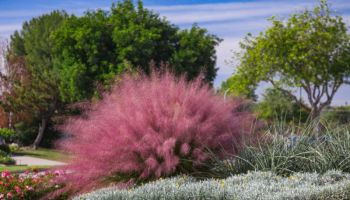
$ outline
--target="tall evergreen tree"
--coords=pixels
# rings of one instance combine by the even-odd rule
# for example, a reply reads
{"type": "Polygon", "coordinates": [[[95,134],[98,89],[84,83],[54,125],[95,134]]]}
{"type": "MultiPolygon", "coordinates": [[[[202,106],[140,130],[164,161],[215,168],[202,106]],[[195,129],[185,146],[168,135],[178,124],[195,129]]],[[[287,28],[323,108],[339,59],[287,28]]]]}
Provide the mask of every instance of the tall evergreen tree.
{"type": "Polygon", "coordinates": [[[52,33],[59,28],[62,22],[67,16],[65,12],[55,11],[41,16],[24,23],[21,32],[16,31],[11,37],[10,50],[7,56],[10,62],[10,72],[8,75],[14,75],[17,73],[22,73],[18,79],[13,80],[11,90],[2,103],[4,107],[13,112],[22,112],[26,110],[32,114],[32,116],[40,121],[37,136],[33,144],[34,149],[38,147],[44,135],[45,130],[52,116],[59,105],[58,77],[54,70],[53,57],[53,48],[54,44],[51,39],[52,33]],[[11,63],[14,60],[21,60],[22,64],[22,71],[16,71],[16,61],[11,63]]]}

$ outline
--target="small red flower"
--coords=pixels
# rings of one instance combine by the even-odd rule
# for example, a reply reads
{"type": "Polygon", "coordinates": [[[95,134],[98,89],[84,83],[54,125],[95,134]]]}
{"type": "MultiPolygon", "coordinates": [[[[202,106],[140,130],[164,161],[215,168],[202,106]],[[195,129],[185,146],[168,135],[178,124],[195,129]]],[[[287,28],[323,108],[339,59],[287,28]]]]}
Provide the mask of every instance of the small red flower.
{"type": "Polygon", "coordinates": [[[7,194],[7,198],[12,198],[13,196],[14,195],[10,192],[8,193],[7,194]]]}
{"type": "Polygon", "coordinates": [[[8,171],[3,171],[1,174],[2,179],[3,178],[6,178],[10,176],[12,174],[8,171]]]}
{"type": "Polygon", "coordinates": [[[17,186],[15,186],[15,189],[18,194],[22,193],[21,188],[17,186]]]}

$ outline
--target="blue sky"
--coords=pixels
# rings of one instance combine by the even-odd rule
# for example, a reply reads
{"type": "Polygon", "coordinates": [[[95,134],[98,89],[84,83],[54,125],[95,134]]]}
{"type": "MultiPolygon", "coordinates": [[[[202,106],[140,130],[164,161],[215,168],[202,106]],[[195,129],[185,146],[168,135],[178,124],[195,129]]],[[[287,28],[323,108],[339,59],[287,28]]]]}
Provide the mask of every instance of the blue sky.
{"type": "MultiPolygon", "coordinates": [[[[217,65],[219,69],[217,77],[215,81],[215,86],[219,86],[221,82],[229,77],[233,72],[236,61],[232,57],[232,51],[239,51],[238,45],[240,40],[249,32],[256,34],[265,29],[269,24],[266,19],[273,15],[284,17],[293,12],[307,8],[311,8],[317,4],[319,0],[144,0],[145,6],[168,18],[173,23],[178,25],[183,28],[190,27],[193,23],[197,23],[201,26],[206,28],[212,33],[217,35],[224,40],[217,48],[217,65]]],[[[31,18],[55,9],[63,9],[71,13],[81,15],[86,9],[98,9],[96,8],[108,9],[114,0],[13,0],[0,0],[0,37],[4,38],[8,38],[13,31],[20,28],[23,22],[31,18]]],[[[346,23],[350,26],[350,0],[329,0],[332,9],[337,15],[342,15],[346,23]]],[[[348,101],[350,102],[350,87],[343,87],[338,93],[333,103],[337,105],[343,104],[348,101]]],[[[261,93],[266,86],[262,84],[257,93],[261,93]]]]}

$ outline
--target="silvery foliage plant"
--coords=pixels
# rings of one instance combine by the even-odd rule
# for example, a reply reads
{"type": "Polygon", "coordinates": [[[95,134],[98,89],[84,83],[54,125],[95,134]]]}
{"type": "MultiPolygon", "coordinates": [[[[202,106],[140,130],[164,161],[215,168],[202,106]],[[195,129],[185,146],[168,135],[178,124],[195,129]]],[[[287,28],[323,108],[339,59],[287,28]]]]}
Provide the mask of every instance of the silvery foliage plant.
{"type": "Polygon", "coordinates": [[[193,178],[186,176],[180,176],[166,179],[162,179],[132,188],[120,190],[115,188],[106,188],[76,197],[75,200],[91,200],[95,199],[104,200],[120,199],[121,200],[134,199],[147,200],[170,199],[175,200],[198,199],[233,199],[244,200],[259,199],[263,200],[286,199],[345,199],[349,197],[350,185],[350,175],[335,171],[329,171],[322,175],[315,173],[296,173],[290,176],[286,177],[279,176],[271,172],[250,172],[247,174],[243,174],[229,177],[225,179],[212,179],[197,181],[193,178]]]}

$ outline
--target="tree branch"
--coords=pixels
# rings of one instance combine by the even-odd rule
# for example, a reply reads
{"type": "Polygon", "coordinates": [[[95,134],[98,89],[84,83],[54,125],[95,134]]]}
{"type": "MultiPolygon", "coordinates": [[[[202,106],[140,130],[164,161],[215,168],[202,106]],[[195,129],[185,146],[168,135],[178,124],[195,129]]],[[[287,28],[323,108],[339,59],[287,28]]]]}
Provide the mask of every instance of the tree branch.
{"type": "Polygon", "coordinates": [[[312,109],[300,99],[297,98],[293,93],[278,86],[277,85],[272,79],[269,79],[270,83],[277,89],[282,92],[286,95],[293,99],[294,101],[300,105],[305,109],[308,111],[309,111],[312,109]]]}

